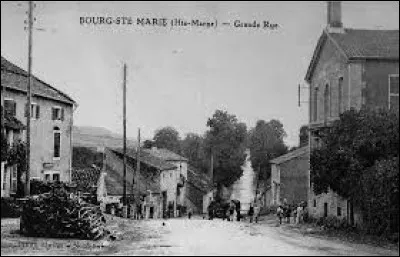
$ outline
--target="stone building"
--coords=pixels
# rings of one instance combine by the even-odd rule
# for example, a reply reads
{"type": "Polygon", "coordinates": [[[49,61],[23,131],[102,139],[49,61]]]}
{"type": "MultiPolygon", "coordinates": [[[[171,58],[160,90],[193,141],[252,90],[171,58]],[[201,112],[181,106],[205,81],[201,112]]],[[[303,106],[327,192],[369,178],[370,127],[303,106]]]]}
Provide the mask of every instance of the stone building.
{"type": "Polygon", "coordinates": [[[150,149],[143,149],[143,151],[162,160],[171,165],[175,166],[175,170],[166,170],[161,172],[160,179],[160,183],[161,196],[163,203],[163,210],[168,210],[173,212],[173,216],[179,216],[189,209],[190,209],[195,213],[201,213],[203,204],[203,195],[207,190],[209,182],[209,178],[204,174],[188,164],[188,159],[169,150],[154,147],[150,149]]]}
{"type": "MultiPolygon", "coordinates": [[[[34,76],[31,89],[32,95],[31,116],[31,148],[30,171],[31,179],[48,180],[57,180],[67,182],[71,182],[72,144],[72,138],[73,114],[77,105],[74,100],[59,90],[34,76]]],[[[15,65],[1,56],[1,106],[5,113],[25,125],[26,123],[26,112],[28,75],[26,71],[15,65]]],[[[16,180],[16,172],[12,172],[12,167],[5,166],[5,170],[2,169],[2,180],[6,183],[11,182],[16,180]],[[3,178],[10,177],[10,180],[3,178]]],[[[15,130],[6,130],[7,136],[10,142],[20,139],[24,141],[26,137],[26,130],[20,130],[21,133],[14,134],[15,130]]],[[[16,192],[14,187],[5,185],[2,189],[2,196],[8,196],[16,192]]]]}
{"type": "MultiPolygon", "coordinates": [[[[142,213],[145,218],[161,218],[163,213],[161,190],[160,183],[160,175],[164,172],[173,171],[177,168],[174,165],[167,163],[160,159],[145,152],[141,151],[140,158],[140,171],[139,188],[138,183],[133,181],[137,179],[136,174],[137,152],[132,149],[127,149],[127,170],[126,174],[127,198],[137,199],[139,189],[141,201],[137,204],[141,205],[142,213]]],[[[123,191],[123,153],[122,149],[115,149],[105,148],[105,161],[103,169],[103,175],[99,178],[100,180],[97,185],[98,189],[97,193],[100,202],[104,204],[117,203],[122,203],[123,191]]]]}
{"type": "MultiPolygon", "coordinates": [[[[359,110],[363,108],[378,109],[382,108],[398,110],[399,102],[399,30],[377,30],[344,28],[341,19],[341,1],[331,2],[327,5],[328,23],[319,39],[305,77],[310,89],[309,114],[309,125],[311,136],[311,148],[318,147],[319,143],[318,133],[321,128],[330,125],[333,121],[338,119],[341,113],[352,108],[359,110]]],[[[351,224],[361,223],[360,215],[352,203],[339,197],[334,192],[318,195],[314,195],[311,189],[308,205],[311,214],[317,216],[331,216],[346,217],[351,224]]]]}
{"type": "Polygon", "coordinates": [[[307,203],[310,188],[309,173],[309,147],[305,146],[278,157],[270,161],[271,165],[271,170],[270,189],[265,199],[270,201],[266,203],[266,206],[274,206],[282,204],[285,198],[289,204],[298,204],[303,201],[307,203]]]}

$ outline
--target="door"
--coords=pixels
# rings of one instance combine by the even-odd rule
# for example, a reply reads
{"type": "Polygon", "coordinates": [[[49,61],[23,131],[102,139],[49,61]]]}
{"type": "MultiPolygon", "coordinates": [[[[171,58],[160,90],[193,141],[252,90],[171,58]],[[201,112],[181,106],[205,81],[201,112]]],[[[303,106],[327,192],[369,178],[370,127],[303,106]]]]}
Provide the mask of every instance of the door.
{"type": "Polygon", "coordinates": [[[324,203],[324,217],[326,218],[328,215],[328,203],[324,203]]]}

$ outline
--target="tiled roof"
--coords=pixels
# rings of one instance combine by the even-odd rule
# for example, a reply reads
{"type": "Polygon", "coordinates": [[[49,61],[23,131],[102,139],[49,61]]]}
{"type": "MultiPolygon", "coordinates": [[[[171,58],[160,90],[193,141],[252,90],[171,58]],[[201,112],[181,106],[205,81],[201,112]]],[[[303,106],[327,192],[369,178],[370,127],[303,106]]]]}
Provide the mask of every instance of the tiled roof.
{"type": "Polygon", "coordinates": [[[210,177],[203,173],[193,168],[192,166],[188,165],[188,182],[199,189],[204,192],[208,192],[210,190],[211,186],[211,181],[210,177]]]}
{"type": "MultiPolygon", "coordinates": [[[[107,194],[112,195],[123,195],[123,170],[117,170],[106,164],[105,171],[107,174],[105,177],[105,183],[107,194]]],[[[156,193],[160,191],[158,182],[153,180],[151,177],[141,173],[140,176],[140,190],[141,194],[146,193],[146,190],[150,190],[156,193]]],[[[127,182],[127,194],[135,193],[136,188],[133,188],[133,172],[127,172],[126,176],[127,182]]],[[[113,159],[123,163],[122,155],[119,151],[111,150],[110,152],[115,154],[116,158],[113,159]]],[[[131,171],[135,169],[134,164],[131,157],[128,154],[127,163],[131,167],[131,171]]]]}
{"type": "MultiPolygon", "coordinates": [[[[145,164],[156,168],[160,170],[172,170],[176,168],[174,165],[170,164],[159,158],[142,150],[140,152],[140,161],[145,164]]],[[[127,156],[128,156],[133,159],[136,160],[137,156],[137,151],[133,149],[127,149],[127,156]]],[[[115,149],[112,150],[120,154],[123,154],[123,149],[119,148],[115,149]]]]}
{"type": "Polygon", "coordinates": [[[345,29],[345,33],[329,33],[329,35],[339,46],[346,54],[349,59],[354,58],[362,58],[395,59],[399,60],[399,30],[372,30],[350,29],[345,29]]]}
{"type": "Polygon", "coordinates": [[[347,60],[367,59],[390,60],[399,61],[399,30],[372,30],[350,29],[345,29],[344,33],[330,33],[326,30],[324,30],[317,43],[305,77],[306,82],[310,82],[315,68],[319,60],[320,54],[326,41],[330,40],[344,56],[347,60]]]}
{"type": "Polygon", "coordinates": [[[146,152],[161,159],[165,161],[187,161],[187,158],[186,158],[175,153],[167,149],[161,148],[153,148],[149,149],[143,149],[142,151],[146,152]]]}
{"type": "MultiPolygon", "coordinates": [[[[106,169],[105,184],[108,195],[123,195],[123,177],[122,170],[120,171],[113,169],[109,166],[106,166],[106,169]]],[[[150,190],[155,193],[157,193],[160,191],[158,183],[150,181],[150,178],[145,178],[142,174],[140,177],[140,194],[147,194],[146,190],[150,190]]],[[[136,185],[134,188],[133,181],[133,174],[128,172],[127,173],[127,195],[136,193],[136,185]]],[[[122,158],[121,161],[122,163],[122,158]]]]}
{"type": "MultiPolygon", "coordinates": [[[[3,57],[1,57],[1,86],[25,92],[27,91],[28,75],[26,71],[13,64],[7,60],[3,57]]],[[[31,90],[33,96],[38,96],[62,102],[69,104],[75,104],[74,100],[73,100],[68,96],[64,93],[46,83],[34,76],[33,77],[33,84],[31,90]]]]}
{"type": "Polygon", "coordinates": [[[284,155],[278,157],[270,161],[270,163],[275,164],[280,164],[290,160],[294,158],[296,158],[306,154],[309,154],[309,146],[305,146],[290,152],[284,155]]]}

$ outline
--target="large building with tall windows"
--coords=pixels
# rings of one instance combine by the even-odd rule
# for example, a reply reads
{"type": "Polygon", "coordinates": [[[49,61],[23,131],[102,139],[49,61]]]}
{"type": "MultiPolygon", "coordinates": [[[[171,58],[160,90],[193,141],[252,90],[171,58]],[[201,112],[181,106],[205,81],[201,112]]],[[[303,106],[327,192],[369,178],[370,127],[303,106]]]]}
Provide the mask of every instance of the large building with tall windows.
{"type": "MultiPolygon", "coordinates": [[[[33,75],[31,115],[31,154],[30,165],[31,169],[30,173],[31,179],[50,180],[48,181],[56,180],[69,182],[71,179],[73,114],[76,105],[75,101],[65,94],[52,86],[34,76],[33,75]]],[[[1,105],[4,119],[11,121],[15,124],[22,124],[19,126],[9,126],[10,122],[6,122],[2,133],[6,134],[7,141],[11,145],[15,144],[18,140],[25,141],[26,136],[24,126],[26,124],[27,104],[27,91],[28,75],[26,71],[20,68],[1,56],[1,105]]],[[[2,163],[1,178],[2,179],[1,192],[1,196],[9,196],[16,192],[16,182],[18,172],[15,172],[17,166],[9,167],[6,163],[2,163]]]]}
{"type": "MultiPolygon", "coordinates": [[[[320,37],[311,60],[305,79],[309,85],[310,91],[309,111],[311,138],[311,148],[319,146],[318,133],[322,127],[329,126],[334,120],[339,119],[339,115],[345,111],[351,109],[360,110],[364,108],[373,109],[391,109],[398,112],[399,108],[399,30],[386,30],[352,29],[344,28],[341,19],[341,1],[329,1],[327,11],[327,26],[320,37]]],[[[314,195],[311,184],[309,196],[309,208],[311,215],[320,217],[332,215],[347,218],[350,223],[354,223],[359,219],[352,203],[331,192],[327,194],[314,195]]]]}

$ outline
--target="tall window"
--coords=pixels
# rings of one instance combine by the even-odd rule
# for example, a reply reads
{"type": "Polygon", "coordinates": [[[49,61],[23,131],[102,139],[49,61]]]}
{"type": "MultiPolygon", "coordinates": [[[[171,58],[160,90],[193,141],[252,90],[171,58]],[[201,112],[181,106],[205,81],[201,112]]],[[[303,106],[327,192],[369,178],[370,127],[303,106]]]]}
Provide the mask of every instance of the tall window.
{"type": "Polygon", "coordinates": [[[343,111],[343,99],[342,101],[343,97],[343,77],[340,77],[338,83],[338,117],[343,111]]]}
{"type": "Polygon", "coordinates": [[[330,114],[330,89],[328,83],[325,87],[324,94],[324,120],[327,121],[328,117],[330,114]]]}
{"type": "Polygon", "coordinates": [[[4,102],[4,110],[5,114],[13,116],[16,116],[16,102],[14,100],[10,99],[5,99],[4,102]]]}
{"type": "Polygon", "coordinates": [[[395,109],[399,110],[399,75],[397,74],[395,75],[389,75],[389,109],[395,109]]]}
{"type": "Polygon", "coordinates": [[[53,157],[56,158],[60,158],[61,144],[61,132],[59,128],[58,127],[54,127],[53,133],[54,135],[54,153],[53,157]]]}
{"type": "Polygon", "coordinates": [[[313,101],[313,121],[317,121],[318,117],[318,88],[315,88],[314,92],[313,101]]]}
{"type": "Polygon", "coordinates": [[[16,193],[17,191],[17,183],[18,185],[17,178],[17,165],[14,165],[10,167],[10,178],[11,182],[10,187],[11,185],[10,190],[12,193],[16,193]]]}

